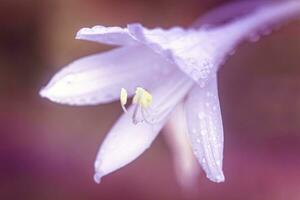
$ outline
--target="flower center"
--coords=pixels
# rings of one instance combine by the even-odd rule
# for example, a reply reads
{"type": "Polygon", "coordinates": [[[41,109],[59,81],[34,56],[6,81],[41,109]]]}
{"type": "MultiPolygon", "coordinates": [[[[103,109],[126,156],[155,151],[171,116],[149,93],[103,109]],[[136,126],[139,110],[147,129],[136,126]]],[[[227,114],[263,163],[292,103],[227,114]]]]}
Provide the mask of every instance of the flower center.
{"type": "MultiPolygon", "coordinates": [[[[147,113],[148,108],[151,106],[152,102],[152,95],[142,87],[137,87],[135,91],[135,94],[132,100],[132,104],[135,105],[132,118],[134,124],[136,124],[140,122],[147,121],[146,118],[145,113],[147,113]]],[[[122,88],[120,94],[120,100],[121,106],[124,112],[126,113],[128,112],[125,106],[127,102],[128,95],[126,89],[122,88]]]]}

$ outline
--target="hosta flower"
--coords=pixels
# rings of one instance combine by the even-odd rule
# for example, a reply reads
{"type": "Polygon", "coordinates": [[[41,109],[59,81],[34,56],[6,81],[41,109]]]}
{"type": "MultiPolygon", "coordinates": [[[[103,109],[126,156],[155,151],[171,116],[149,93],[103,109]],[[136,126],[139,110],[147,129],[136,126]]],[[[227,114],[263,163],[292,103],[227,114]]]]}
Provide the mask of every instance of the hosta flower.
{"type": "MultiPolygon", "coordinates": [[[[134,160],[149,147],[167,121],[177,104],[183,103],[185,112],[174,112],[174,114],[183,115],[175,125],[186,124],[187,130],[183,129],[179,135],[187,133],[189,142],[198,161],[209,179],[215,182],[225,181],[222,169],[223,151],[223,128],[217,88],[217,71],[220,66],[242,40],[252,38],[256,38],[262,34],[268,32],[272,26],[298,15],[300,10],[300,3],[295,1],[285,1],[277,4],[266,4],[246,13],[239,13],[232,19],[226,22],[185,29],[180,27],[174,27],[168,30],[159,28],[148,29],[139,24],[129,24],[126,28],[97,26],[90,28],[83,28],[77,34],[76,39],[92,41],[117,46],[116,48],[110,51],[85,57],[75,61],[57,73],[40,93],[44,97],[58,103],[73,105],[93,105],[111,102],[120,99],[124,113],[115,124],[106,137],[99,150],[95,163],[95,179],[98,183],[102,177],[124,166],[134,160]],[[127,97],[133,97],[131,105],[129,106],[127,97]]],[[[209,18],[222,16],[227,8],[214,11],[209,18]]],[[[182,156],[181,164],[189,164],[188,156],[182,156]]],[[[185,137],[178,137],[178,132],[174,142],[184,142],[185,137]]],[[[183,149],[190,147],[187,145],[179,145],[183,149]]],[[[187,169],[194,170],[193,166],[187,169]]],[[[173,137],[171,132],[168,137],[173,137]]]]}

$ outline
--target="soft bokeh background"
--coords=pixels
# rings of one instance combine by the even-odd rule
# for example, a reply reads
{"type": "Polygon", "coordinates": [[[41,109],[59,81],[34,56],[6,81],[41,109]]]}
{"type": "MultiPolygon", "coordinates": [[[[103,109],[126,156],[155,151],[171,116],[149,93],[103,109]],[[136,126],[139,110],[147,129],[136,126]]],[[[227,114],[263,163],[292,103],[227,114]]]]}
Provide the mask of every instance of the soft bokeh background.
{"type": "Polygon", "coordinates": [[[256,43],[243,43],[220,71],[220,95],[225,133],[225,150],[224,169],[226,177],[226,183],[217,184],[209,182],[202,173],[199,177],[199,183],[192,189],[187,191],[179,187],[176,181],[171,153],[161,135],[157,138],[152,147],[133,163],[104,178],[99,186],[93,182],[93,163],[97,149],[104,136],[121,112],[118,103],[93,107],[72,107],[55,104],[39,97],[37,92],[51,77],[59,69],[64,65],[79,57],[107,49],[104,45],[74,40],[74,35],[79,28],[96,24],[107,25],[124,25],[130,22],[140,22],[149,27],[159,26],[168,27],[175,25],[187,26],[202,13],[224,2],[220,0],[187,0],[183,1],[165,0],[33,0],[1,0],[0,5],[0,182],[0,199],[46,200],[81,199],[169,199],[241,200],[260,199],[266,200],[300,199],[300,50],[300,21],[291,23],[256,43]]]}

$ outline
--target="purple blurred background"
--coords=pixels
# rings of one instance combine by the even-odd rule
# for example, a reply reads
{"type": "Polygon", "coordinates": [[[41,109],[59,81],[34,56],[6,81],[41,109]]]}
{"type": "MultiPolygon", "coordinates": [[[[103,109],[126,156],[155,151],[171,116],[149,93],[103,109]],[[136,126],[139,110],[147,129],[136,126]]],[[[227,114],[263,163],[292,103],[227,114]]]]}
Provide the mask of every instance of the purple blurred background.
{"type": "Polygon", "coordinates": [[[248,200],[252,199],[271,200],[300,200],[300,194],[300,22],[295,21],[286,25],[279,30],[255,43],[244,43],[222,68],[219,74],[220,96],[225,133],[224,169],[226,178],[225,183],[215,184],[206,179],[203,173],[199,176],[199,183],[191,190],[184,190],[177,185],[171,153],[161,134],[155,141],[152,147],[133,163],[104,178],[100,186],[93,182],[93,163],[98,147],[106,133],[120,114],[121,110],[118,103],[93,107],[72,107],[55,104],[39,97],[37,92],[52,76],[58,69],[75,59],[88,54],[108,49],[103,45],[75,40],[74,35],[79,28],[97,25],[125,25],[131,22],[140,22],[149,27],[159,26],[166,27],[176,25],[189,26],[200,14],[227,1],[215,0],[187,0],[183,1],[165,0],[120,0],[116,1],[104,0],[12,0],[1,1],[0,12],[0,89],[1,93],[0,104],[0,199],[47,200],[80,199],[161,199],[248,200]]]}

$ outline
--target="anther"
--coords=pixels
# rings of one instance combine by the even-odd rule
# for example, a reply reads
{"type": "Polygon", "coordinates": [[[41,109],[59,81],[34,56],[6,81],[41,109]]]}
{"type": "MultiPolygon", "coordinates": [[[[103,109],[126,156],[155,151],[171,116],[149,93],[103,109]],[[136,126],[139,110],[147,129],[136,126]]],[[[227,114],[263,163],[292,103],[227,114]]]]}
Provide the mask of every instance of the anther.
{"type": "MultiPolygon", "coordinates": [[[[146,112],[147,114],[147,109],[151,106],[152,102],[152,95],[147,91],[141,87],[137,87],[135,91],[135,95],[134,95],[132,100],[132,104],[135,105],[133,112],[132,119],[133,123],[136,124],[140,122],[147,121],[145,114],[146,112]]],[[[125,106],[127,102],[127,98],[128,96],[127,91],[123,88],[122,87],[120,94],[120,100],[121,106],[125,113],[127,110],[125,106]]]]}
{"type": "Polygon", "coordinates": [[[120,100],[121,106],[124,112],[127,112],[127,110],[125,106],[127,102],[127,99],[128,95],[126,89],[122,88],[120,94],[120,100]]]}

